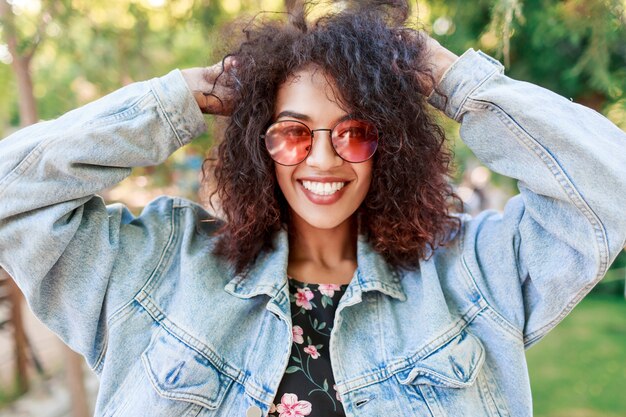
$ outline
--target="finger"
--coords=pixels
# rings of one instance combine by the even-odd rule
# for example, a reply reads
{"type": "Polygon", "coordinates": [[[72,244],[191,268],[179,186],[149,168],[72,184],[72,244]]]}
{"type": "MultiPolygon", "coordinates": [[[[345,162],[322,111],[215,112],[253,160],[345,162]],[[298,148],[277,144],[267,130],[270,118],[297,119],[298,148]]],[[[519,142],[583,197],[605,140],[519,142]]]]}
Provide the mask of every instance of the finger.
{"type": "Polygon", "coordinates": [[[195,91],[193,93],[196,100],[200,108],[203,113],[218,115],[229,115],[232,109],[232,104],[226,100],[226,102],[216,94],[212,93],[195,91]]]}
{"type": "Polygon", "coordinates": [[[221,62],[208,67],[204,68],[202,76],[209,85],[220,84],[227,87],[232,87],[234,84],[233,76],[236,76],[236,69],[239,64],[238,60],[234,57],[227,57],[221,62]]]}
{"type": "Polygon", "coordinates": [[[225,71],[229,71],[237,68],[239,64],[237,57],[230,55],[232,56],[228,56],[223,60],[224,64],[224,67],[225,71]]]}
{"type": "Polygon", "coordinates": [[[212,83],[224,72],[224,68],[221,62],[208,67],[205,67],[203,73],[203,77],[207,82],[212,83]]]}

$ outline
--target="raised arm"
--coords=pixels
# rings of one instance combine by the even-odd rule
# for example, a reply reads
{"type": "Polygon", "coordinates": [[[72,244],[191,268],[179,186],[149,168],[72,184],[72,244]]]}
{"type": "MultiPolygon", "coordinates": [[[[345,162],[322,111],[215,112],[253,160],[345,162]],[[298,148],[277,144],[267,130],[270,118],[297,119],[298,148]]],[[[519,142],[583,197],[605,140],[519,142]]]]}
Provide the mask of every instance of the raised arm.
{"type": "Polygon", "coordinates": [[[123,206],[118,204],[107,207],[96,193],[119,182],[130,174],[132,167],[160,164],[173,152],[203,132],[206,127],[199,105],[207,112],[225,113],[230,105],[226,87],[219,83],[214,92],[222,95],[221,102],[213,96],[192,94],[192,90],[206,87],[222,71],[219,65],[206,69],[176,70],[163,77],[132,84],[90,104],[70,112],[55,120],[37,124],[21,130],[0,142],[0,264],[17,282],[37,316],[75,350],[83,354],[92,367],[96,367],[102,358],[108,325],[149,278],[157,272],[172,233],[172,199],[160,199],[151,203],[137,219],[123,206]]]}
{"type": "Polygon", "coordinates": [[[504,76],[501,64],[483,53],[470,50],[450,65],[452,57],[443,52],[444,59],[435,74],[443,74],[436,90],[432,92],[429,101],[461,124],[461,137],[479,159],[493,171],[517,179],[520,194],[509,201],[503,213],[486,212],[473,219],[466,218],[463,239],[463,271],[474,281],[492,308],[505,319],[506,327],[523,335],[527,346],[538,340],[559,322],[603,276],[626,242],[626,135],[608,120],[596,112],[540,87],[504,76]]]}

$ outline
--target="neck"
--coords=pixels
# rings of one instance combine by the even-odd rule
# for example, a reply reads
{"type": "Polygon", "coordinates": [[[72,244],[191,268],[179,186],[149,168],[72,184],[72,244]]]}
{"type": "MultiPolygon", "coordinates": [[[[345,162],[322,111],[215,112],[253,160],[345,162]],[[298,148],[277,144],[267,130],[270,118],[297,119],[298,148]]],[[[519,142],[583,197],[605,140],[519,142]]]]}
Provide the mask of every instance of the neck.
{"type": "Polygon", "coordinates": [[[289,250],[289,260],[288,273],[299,281],[315,283],[332,283],[343,284],[349,282],[356,267],[357,225],[354,216],[335,227],[330,229],[321,229],[314,227],[292,212],[290,229],[289,250]]]}

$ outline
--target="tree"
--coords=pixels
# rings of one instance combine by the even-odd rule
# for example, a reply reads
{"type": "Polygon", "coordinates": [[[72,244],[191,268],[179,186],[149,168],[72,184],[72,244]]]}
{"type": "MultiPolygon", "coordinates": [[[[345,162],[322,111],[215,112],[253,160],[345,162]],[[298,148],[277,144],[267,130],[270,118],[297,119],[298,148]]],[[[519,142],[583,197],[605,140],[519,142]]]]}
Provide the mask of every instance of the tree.
{"type": "MultiPolygon", "coordinates": [[[[623,100],[626,87],[626,16],[623,0],[479,0],[470,7],[458,2],[431,0],[432,8],[430,19],[436,36],[444,44],[460,53],[470,46],[479,47],[489,53],[504,58],[509,74],[515,78],[527,80],[543,86],[598,110],[610,111],[616,103],[626,112],[626,104],[623,100]],[[448,21],[443,30],[437,31],[436,23],[439,18],[448,21]]],[[[612,114],[616,123],[626,122],[624,115],[612,114]]]]}
{"type": "Polygon", "coordinates": [[[44,30],[46,25],[50,20],[50,14],[41,15],[42,17],[36,26],[35,33],[27,37],[21,36],[15,21],[15,15],[12,7],[7,0],[0,0],[0,21],[2,25],[4,37],[11,57],[11,63],[17,83],[20,117],[21,125],[24,126],[35,123],[38,119],[36,102],[33,90],[33,84],[31,74],[31,65],[33,57],[42,39],[44,30]]]}

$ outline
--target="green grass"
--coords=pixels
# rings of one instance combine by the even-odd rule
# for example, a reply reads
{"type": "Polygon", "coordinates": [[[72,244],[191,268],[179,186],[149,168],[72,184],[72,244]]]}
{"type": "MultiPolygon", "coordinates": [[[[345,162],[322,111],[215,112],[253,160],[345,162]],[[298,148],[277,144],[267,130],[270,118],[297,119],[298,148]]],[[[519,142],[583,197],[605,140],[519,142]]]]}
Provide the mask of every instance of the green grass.
{"type": "Polygon", "coordinates": [[[527,352],[533,395],[535,417],[626,417],[626,300],[617,296],[592,294],[582,301],[569,316],[541,341],[527,352]]]}

